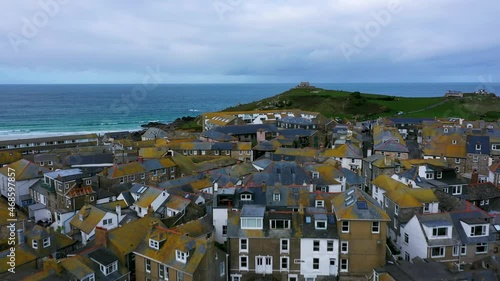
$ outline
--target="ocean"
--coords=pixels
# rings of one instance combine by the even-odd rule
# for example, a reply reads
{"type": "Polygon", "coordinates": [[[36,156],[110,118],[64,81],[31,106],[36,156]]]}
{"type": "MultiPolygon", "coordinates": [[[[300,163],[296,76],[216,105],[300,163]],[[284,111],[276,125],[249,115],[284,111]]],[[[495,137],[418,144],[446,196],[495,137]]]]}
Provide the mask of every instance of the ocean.
{"type": "MultiPolygon", "coordinates": [[[[0,99],[2,106],[0,110],[0,140],[43,136],[94,132],[99,133],[114,131],[142,129],[139,125],[154,121],[167,123],[184,116],[196,116],[204,112],[218,111],[230,106],[255,101],[278,94],[291,88],[297,84],[163,84],[147,89],[128,84],[110,85],[0,85],[0,99]]],[[[442,96],[448,89],[469,92],[484,88],[491,92],[500,89],[500,83],[330,83],[312,84],[322,88],[409,97],[423,97],[442,96]]]]}

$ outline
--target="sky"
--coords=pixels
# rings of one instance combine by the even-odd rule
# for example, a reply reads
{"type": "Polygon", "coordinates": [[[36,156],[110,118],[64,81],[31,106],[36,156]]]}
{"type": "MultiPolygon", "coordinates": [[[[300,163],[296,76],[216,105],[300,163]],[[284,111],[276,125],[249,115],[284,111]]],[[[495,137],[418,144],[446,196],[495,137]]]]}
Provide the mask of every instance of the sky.
{"type": "Polygon", "coordinates": [[[462,0],[260,0],[156,0],[142,1],[130,0],[86,1],[68,0],[2,1],[0,8],[0,84],[37,83],[141,83],[153,68],[162,83],[285,83],[302,81],[327,82],[500,82],[500,7],[499,0],[466,1],[462,0]]]}

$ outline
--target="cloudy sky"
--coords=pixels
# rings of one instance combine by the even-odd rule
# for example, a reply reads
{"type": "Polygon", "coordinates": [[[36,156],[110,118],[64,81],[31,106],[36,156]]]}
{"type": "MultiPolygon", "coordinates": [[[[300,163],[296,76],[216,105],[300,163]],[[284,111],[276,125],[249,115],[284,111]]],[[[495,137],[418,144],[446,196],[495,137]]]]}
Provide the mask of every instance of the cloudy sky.
{"type": "Polygon", "coordinates": [[[3,1],[0,5],[0,83],[139,83],[147,74],[147,67],[159,69],[164,83],[176,83],[295,82],[304,80],[316,82],[474,82],[487,79],[479,82],[500,82],[500,70],[500,2],[496,0],[469,1],[461,0],[309,0],[159,0],[139,1],[133,0],[85,1],[69,0],[3,1]]]}

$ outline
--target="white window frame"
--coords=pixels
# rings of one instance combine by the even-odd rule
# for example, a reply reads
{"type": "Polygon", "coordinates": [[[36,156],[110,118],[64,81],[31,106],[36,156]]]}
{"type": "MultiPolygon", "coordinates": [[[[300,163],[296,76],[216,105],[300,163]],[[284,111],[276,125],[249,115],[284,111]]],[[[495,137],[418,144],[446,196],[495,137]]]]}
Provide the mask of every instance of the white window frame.
{"type": "Polygon", "coordinates": [[[347,241],[341,241],[340,246],[340,253],[345,254],[347,254],[349,251],[349,242],[347,241]]]}
{"type": "Polygon", "coordinates": [[[290,245],[290,240],[288,239],[280,239],[280,253],[289,253],[290,245]]]}
{"type": "Polygon", "coordinates": [[[378,221],[373,221],[372,224],[372,233],[380,233],[380,222],[378,221]]]}
{"type": "Polygon", "coordinates": [[[320,230],[326,230],[327,228],[327,222],[324,220],[315,220],[315,229],[320,230]],[[319,226],[318,224],[323,224],[323,226],[319,226]]]}
{"type": "Polygon", "coordinates": [[[154,239],[149,239],[149,246],[154,249],[159,250],[159,241],[153,240],[154,239]]]}
{"type": "Polygon", "coordinates": [[[313,240],[313,252],[319,252],[321,248],[321,241],[319,240],[313,240]],[[316,245],[317,242],[317,247],[316,245]]]}
{"type": "Polygon", "coordinates": [[[460,164],[461,163],[461,159],[459,158],[455,158],[455,162],[456,164],[460,164]]]}
{"type": "Polygon", "coordinates": [[[239,252],[243,252],[248,253],[249,246],[248,242],[249,242],[247,238],[240,238],[239,241],[239,252]]]}
{"type": "Polygon", "coordinates": [[[487,225],[472,225],[470,229],[470,237],[479,237],[488,235],[488,232],[487,225]],[[477,228],[480,227],[481,229],[481,234],[477,235],[475,233],[475,229],[477,228]]]}
{"type": "Polygon", "coordinates": [[[290,268],[289,263],[289,257],[287,256],[281,256],[280,259],[280,271],[283,272],[288,272],[290,268]],[[283,267],[283,263],[286,259],[286,267],[283,267]]]}
{"type": "Polygon", "coordinates": [[[319,271],[320,269],[320,258],[316,257],[313,258],[312,266],[312,270],[315,271],[319,271]],[[317,268],[314,267],[317,266],[317,268]]]}
{"type": "Polygon", "coordinates": [[[190,254],[179,250],[176,250],[176,260],[182,263],[186,263],[187,262],[187,258],[189,255],[190,254]]]}
{"type": "Polygon", "coordinates": [[[36,240],[32,240],[32,248],[34,249],[38,249],[38,241],[36,240]]]}
{"type": "Polygon", "coordinates": [[[341,230],[342,233],[349,233],[350,231],[350,222],[348,221],[342,221],[341,230]]]}
{"type": "Polygon", "coordinates": [[[452,190],[452,195],[458,195],[462,194],[462,186],[460,185],[456,186],[451,186],[452,190]]]}
{"type": "Polygon", "coordinates": [[[408,233],[404,233],[404,242],[405,244],[409,244],[409,234],[408,233]]]}
{"type": "Polygon", "coordinates": [[[436,174],[436,179],[442,179],[442,175],[443,175],[442,171],[438,171],[436,174]]]}
{"type": "Polygon", "coordinates": [[[333,252],[334,250],[334,240],[327,240],[327,252],[333,252]]]}
{"type": "Polygon", "coordinates": [[[146,258],[145,259],[145,271],[148,273],[152,272],[151,271],[151,260],[146,258]]]}
{"type": "Polygon", "coordinates": [[[481,148],[482,148],[480,144],[476,144],[475,146],[475,150],[481,150],[481,148]]]}
{"type": "Polygon", "coordinates": [[[92,180],[88,179],[87,181],[86,179],[86,185],[91,185],[92,184],[92,180]]]}
{"type": "Polygon", "coordinates": [[[342,272],[348,272],[348,267],[349,269],[348,263],[349,265],[348,259],[340,259],[339,267],[339,271],[342,272]],[[344,266],[344,261],[345,263],[345,268],[343,268],[344,266]]]}
{"type": "Polygon", "coordinates": [[[240,270],[244,270],[248,271],[249,269],[249,261],[248,256],[244,255],[240,255],[239,258],[239,268],[240,270]],[[242,266],[242,262],[243,258],[245,260],[246,266],[242,266]]]}
{"type": "Polygon", "coordinates": [[[484,254],[488,253],[488,243],[477,243],[476,246],[475,253],[478,254],[484,254]],[[478,251],[478,247],[484,247],[485,250],[480,252],[478,251]]]}
{"type": "Polygon", "coordinates": [[[240,196],[240,200],[243,201],[251,201],[252,199],[252,194],[241,194],[240,196]]]}
{"type": "Polygon", "coordinates": [[[448,227],[433,227],[432,230],[432,236],[435,237],[447,237],[448,235],[448,227]],[[445,234],[439,235],[439,233],[440,229],[444,229],[445,230],[445,234]]]}
{"type": "Polygon", "coordinates": [[[48,238],[44,238],[43,241],[43,248],[46,248],[50,246],[51,244],[50,237],[46,237],[48,238]]]}
{"type": "Polygon", "coordinates": [[[473,155],[472,159],[473,157],[473,162],[476,163],[479,161],[479,156],[477,155],[473,155]]]}
{"type": "Polygon", "coordinates": [[[324,200],[315,200],[315,207],[317,208],[321,207],[322,209],[324,206],[324,200]]]}
{"type": "Polygon", "coordinates": [[[445,247],[443,246],[439,246],[435,247],[430,247],[430,252],[431,258],[438,258],[445,257],[445,247]],[[441,253],[441,249],[442,251],[443,252],[438,255],[433,255],[433,249],[435,248],[439,248],[441,253]]]}

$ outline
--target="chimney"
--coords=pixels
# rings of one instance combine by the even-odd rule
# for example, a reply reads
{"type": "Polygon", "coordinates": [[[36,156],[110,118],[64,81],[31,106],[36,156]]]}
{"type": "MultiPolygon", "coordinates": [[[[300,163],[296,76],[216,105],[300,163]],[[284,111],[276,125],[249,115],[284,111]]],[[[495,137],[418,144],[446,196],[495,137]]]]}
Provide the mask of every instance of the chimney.
{"type": "Polygon", "coordinates": [[[98,245],[104,245],[104,247],[107,247],[107,229],[99,226],[96,226],[95,229],[95,244],[98,245]]]}
{"type": "Polygon", "coordinates": [[[118,222],[120,221],[122,217],[122,212],[121,207],[118,203],[116,206],[116,211],[115,209],[117,216],[118,214],[118,222]]]}
{"type": "Polygon", "coordinates": [[[218,182],[215,182],[213,187],[214,193],[217,193],[218,191],[218,182]]]}
{"type": "Polygon", "coordinates": [[[479,181],[479,175],[477,169],[474,169],[471,176],[471,184],[477,184],[479,181]]]}
{"type": "Polygon", "coordinates": [[[311,180],[309,187],[309,192],[311,192],[311,194],[314,190],[314,185],[312,181],[311,180]]]}
{"type": "Polygon", "coordinates": [[[367,149],[367,157],[370,157],[372,154],[372,150],[371,149],[367,149]]]}
{"type": "Polygon", "coordinates": [[[24,229],[17,229],[17,233],[18,243],[20,245],[25,243],[24,229]]]}
{"type": "Polygon", "coordinates": [[[143,157],[142,156],[138,156],[138,161],[139,163],[143,163],[144,161],[143,157]]]}
{"type": "Polygon", "coordinates": [[[43,176],[43,173],[40,167],[38,170],[38,174],[37,172],[38,176],[43,176]]]}

